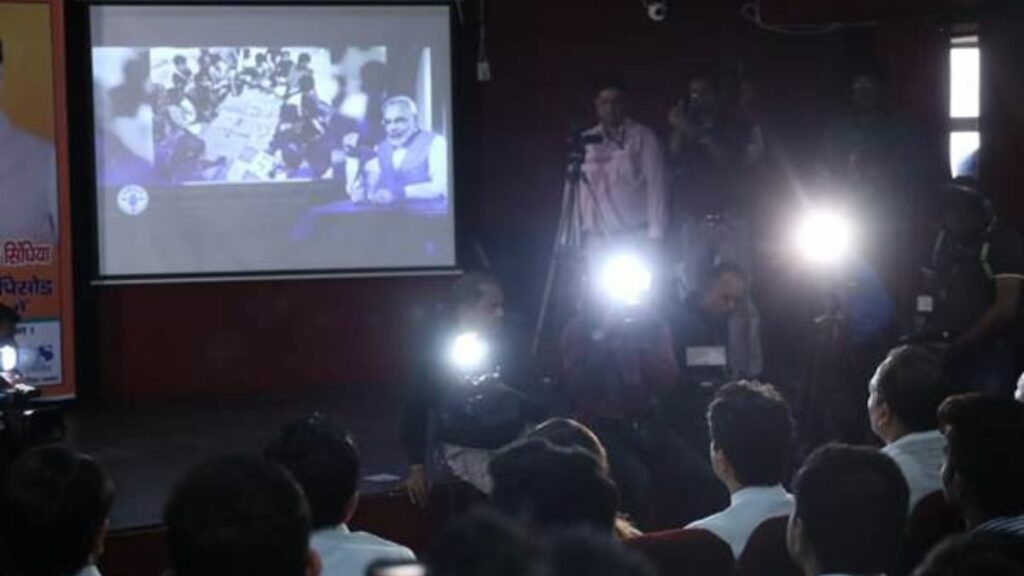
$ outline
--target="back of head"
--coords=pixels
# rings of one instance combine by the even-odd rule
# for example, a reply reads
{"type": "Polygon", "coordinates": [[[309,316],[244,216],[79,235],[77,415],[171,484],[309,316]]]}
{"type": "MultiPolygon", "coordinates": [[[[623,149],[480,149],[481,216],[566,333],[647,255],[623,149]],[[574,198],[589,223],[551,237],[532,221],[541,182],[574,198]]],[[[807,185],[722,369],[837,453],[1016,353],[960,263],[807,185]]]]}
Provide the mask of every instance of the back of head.
{"type": "Polygon", "coordinates": [[[547,551],[543,565],[544,576],[655,576],[657,572],[647,559],[636,552],[623,547],[620,543],[609,536],[588,531],[575,530],[562,533],[554,537],[548,542],[547,551]]]}
{"type": "Polygon", "coordinates": [[[431,554],[429,576],[527,576],[531,574],[535,552],[525,530],[520,526],[494,513],[484,512],[475,512],[456,521],[445,530],[431,554]]]}
{"type": "Polygon", "coordinates": [[[771,385],[746,382],[734,382],[721,388],[709,408],[708,417],[711,438],[715,447],[722,451],[735,473],[737,482],[745,486],[771,486],[782,482],[790,459],[793,427],[788,404],[771,385]]]}
{"type": "Polygon", "coordinates": [[[606,450],[594,432],[582,424],[575,420],[567,418],[552,418],[535,427],[527,434],[527,438],[544,440],[557,447],[568,448],[579,448],[593,455],[605,471],[608,472],[608,459],[606,450]]]}
{"type": "Polygon", "coordinates": [[[930,552],[914,572],[914,576],[1018,576],[1024,573],[1024,540],[1013,536],[988,532],[974,532],[948,538],[930,552]]]}
{"type": "Polygon", "coordinates": [[[611,534],[617,510],[618,500],[616,487],[593,455],[579,448],[558,448],[543,440],[529,440],[504,448],[490,461],[490,472],[494,482],[492,502],[498,510],[514,518],[541,529],[588,527],[611,534]]]}
{"type": "Polygon", "coordinates": [[[888,571],[897,558],[908,502],[908,486],[898,467],[889,457],[871,448],[833,444],[821,447],[809,456],[794,480],[795,516],[802,524],[804,537],[822,573],[876,574],[888,571]]]}
{"type": "Polygon", "coordinates": [[[925,346],[911,345],[897,348],[891,351],[878,369],[875,380],[879,400],[887,404],[892,412],[907,432],[920,432],[938,428],[937,413],[939,406],[949,393],[949,387],[945,377],[944,362],[939,353],[925,346]]]}
{"type": "Polygon", "coordinates": [[[1008,398],[979,394],[963,394],[948,398],[939,408],[939,421],[948,441],[947,464],[947,476],[955,476],[963,493],[953,496],[962,503],[967,499],[987,517],[1010,516],[1024,514],[1024,412],[1024,406],[1008,398]]]}
{"type": "Polygon", "coordinates": [[[283,427],[276,438],[266,447],[265,456],[286,468],[299,484],[308,499],[313,530],[336,526],[347,520],[344,515],[357,490],[360,463],[356,446],[347,431],[338,424],[319,414],[315,414],[310,417],[290,422],[283,427]]]}
{"type": "Polygon", "coordinates": [[[91,562],[93,553],[98,550],[113,500],[113,486],[107,474],[89,457],[61,447],[50,446],[30,450],[13,463],[8,473],[0,517],[7,567],[11,574],[30,576],[62,576],[73,574],[91,562]]]}
{"type": "Polygon", "coordinates": [[[170,566],[176,576],[221,576],[228,574],[267,576],[303,576],[306,572],[310,526],[308,513],[302,492],[287,472],[278,465],[255,457],[235,456],[217,460],[194,468],[175,486],[164,511],[170,566]]]}

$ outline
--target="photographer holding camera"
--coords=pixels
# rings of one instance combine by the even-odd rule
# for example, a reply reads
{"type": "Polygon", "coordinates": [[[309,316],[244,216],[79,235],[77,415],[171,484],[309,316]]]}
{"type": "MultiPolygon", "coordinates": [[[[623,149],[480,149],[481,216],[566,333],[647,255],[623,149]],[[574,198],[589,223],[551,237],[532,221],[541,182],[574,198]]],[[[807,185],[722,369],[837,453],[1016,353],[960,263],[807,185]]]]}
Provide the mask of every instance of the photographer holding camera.
{"type": "Polygon", "coordinates": [[[938,199],[942,227],[934,244],[930,265],[924,268],[925,293],[917,297],[918,323],[917,340],[945,342],[949,345],[949,368],[952,382],[963,390],[1008,393],[1017,374],[1016,357],[1022,343],[1021,291],[1024,286],[1024,240],[1018,232],[1002,225],[993,207],[973,179],[958,178],[944,186],[938,199]]]}
{"type": "Polygon", "coordinates": [[[484,273],[472,272],[462,276],[451,288],[448,307],[427,328],[416,342],[415,370],[406,400],[401,426],[401,439],[411,468],[405,486],[414,505],[426,506],[429,498],[429,467],[436,453],[450,473],[485,493],[490,492],[491,482],[487,468],[492,453],[516,439],[525,428],[529,411],[525,389],[529,371],[526,349],[504,325],[504,292],[496,279],[484,273]]]}
{"type": "MultiPolygon", "coordinates": [[[[619,488],[623,508],[643,530],[677,527],[725,506],[727,498],[714,476],[705,458],[679,438],[668,425],[660,403],[675,388],[679,373],[671,330],[652,301],[649,275],[646,281],[631,285],[636,291],[609,290],[590,298],[565,327],[562,337],[562,383],[571,405],[571,415],[594,431],[607,450],[612,476],[619,488]],[[658,488],[667,488],[671,493],[659,493],[658,488]]],[[[605,263],[614,270],[590,277],[603,276],[602,282],[624,282],[630,288],[629,273],[646,274],[642,270],[605,263]]]]}

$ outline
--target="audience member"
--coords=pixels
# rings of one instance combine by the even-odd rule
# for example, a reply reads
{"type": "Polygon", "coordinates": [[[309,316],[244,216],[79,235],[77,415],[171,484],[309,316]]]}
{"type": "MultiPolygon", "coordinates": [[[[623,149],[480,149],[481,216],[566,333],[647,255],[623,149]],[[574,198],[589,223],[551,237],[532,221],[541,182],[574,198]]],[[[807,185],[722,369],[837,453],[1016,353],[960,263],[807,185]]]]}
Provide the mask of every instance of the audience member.
{"type": "Polygon", "coordinates": [[[751,534],[764,521],[774,517],[789,515],[793,509],[793,498],[782,485],[791,454],[793,427],[788,404],[771,385],[743,382],[737,382],[723,386],[710,406],[708,416],[711,441],[710,448],[712,464],[716,475],[731,493],[731,505],[725,510],[692,523],[687,528],[707,529],[729,544],[736,558],[740,556],[751,534]]]}
{"type": "Polygon", "coordinates": [[[938,413],[940,425],[948,443],[947,455],[942,474],[944,489],[948,500],[960,508],[967,527],[972,530],[1009,533],[1024,538],[1024,432],[1024,407],[1011,399],[975,393],[950,397],[941,406],[938,413]]]}
{"type": "Polygon", "coordinates": [[[955,536],[947,539],[934,549],[915,571],[913,576],[1018,576],[1024,573],[1024,549],[1018,539],[1000,534],[982,532],[955,536]]]}
{"type": "Polygon", "coordinates": [[[609,465],[606,450],[595,433],[587,427],[575,420],[568,418],[551,418],[538,425],[528,432],[526,438],[544,440],[557,447],[568,448],[577,448],[587,451],[595,457],[605,473],[609,472],[609,465]]]}
{"type": "Polygon", "coordinates": [[[347,525],[355,513],[359,499],[358,484],[360,463],[358,451],[348,432],[322,415],[315,414],[311,417],[288,423],[267,448],[265,454],[268,458],[281,464],[292,474],[305,493],[309,505],[313,532],[309,546],[320,556],[324,576],[363,576],[370,565],[379,560],[412,561],[416,558],[409,549],[366,532],[351,532],[347,525]]]}
{"type": "Polygon", "coordinates": [[[219,459],[192,469],[174,488],[164,513],[167,530],[167,548],[170,567],[175,576],[222,576],[227,575],[266,576],[320,576],[320,558],[310,548],[310,516],[302,491],[289,474],[278,465],[255,457],[235,456],[219,459]]]}
{"type": "Polygon", "coordinates": [[[617,494],[615,485],[592,454],[577,448],[560,448],[542,440],[528,440],[516,443],[500,451],[490,462],[490,472],[494,482],[492,502],[499,511],[534,528],[545,530],[578,527],[588,527],[611,534],[617,512],[617,494]]]}
{"type": "Polygon", "coordinates": [[[896,464],[889,458],[872,448],[831,444],[819,448],[808,457],[794,480],[795,509],[790,518],[787,543],[792,558],[807,576],[832,575],[880,575],[893,567],[897,559],[905,521],[909,489],[896,464]]]}
{"type": "Polygon", "coordinates": [[[523,527],[493,512],[477,511],[456,521],[446,529],[432,552],[428,571],[431,576],[527,576],[533,573],[536,556],[534,546],[523,527]]]}
{"type": "Polygon", "coordinates": [[[869,385],[868,412],[872,430],[886,445],[881,451],[890,456],[899,466],[910,488],[909,511],[926,495],[942,489],[941,474],[946,442],[938,427],[937,410],[949,391],[944,375],[943,359],[938,353],[923,346],[904,346],[892,350],[877,370],[869,385]]]}
{"type": "MultiPolygon", "coordinates": [[[[590,429],[574,420],[566,418],[552,418],[535,427],[527,434],[527,438],[545,440],[557,447],[583,449],[596,457],[603,472],[610,475],[610,467],[606,451],[599,439],[590,429]]],[[[614,532],[619,539],[626,539],[642,535],[641,531],[636,528],[624,514],[618,514],[615,521],[614,532]]]]}
{"type": "Polygon", "coordinates": [[[584,530],[572,530],[557,535],[549,540],[541,567],[540,574],[555,576],[654,576],[658,573],[648,560],[635,551],[627,549],[608,536],[584,530]]]}
{"type": "Polygon", "coordinates": [[[12,576],[97,576],[96,561],[102,553],[114,491],[110,477],[89,457],[59,446],[48,446],[31,449],[15,461],[8,472],[4,487],[0,521],[3,563],[0,572],[12,576]]]}

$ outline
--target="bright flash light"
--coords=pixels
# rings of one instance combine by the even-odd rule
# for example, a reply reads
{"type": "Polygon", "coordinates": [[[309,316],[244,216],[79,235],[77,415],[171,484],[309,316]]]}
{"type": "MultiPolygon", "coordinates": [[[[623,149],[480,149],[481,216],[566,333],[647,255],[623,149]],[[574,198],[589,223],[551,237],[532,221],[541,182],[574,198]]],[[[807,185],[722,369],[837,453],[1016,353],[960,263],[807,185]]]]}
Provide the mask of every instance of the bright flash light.
{"type": "Polygon", "coordinates": [[[854,227],[852,221],[839,211],[828,209],[815,209],[805,214],[800,222],[796,231],[796,246],[803,258],[814,265],[825,266],[833,265],[843,260],[850,252],[853,246],[855,238],[854,227]]]}
{"type": "Polygon", "coordinates": [[[0,350],[0,371],[9,372],[13,370],[17,367],[18,355],[17,349],[12,346],[3,346],[0,350]]]}
{"type": "Polygon", "coordinates": [[[640,258],[631,254],[620,254],[609,257],[601,266],[598,279],[600,288],[606,297],[615,302],[628,305],[635,305],[640,304],[651,290],[653,282],[651,268],[640,258]]]}
{"type": "Polygon", "coordinates": [[[489,348],[485,340],[477,332],[467,332],[457,336],[452,343],[450,351],[450,360],[457,369],[464,372],[471,372],[482,369],[489,355],[489,348]]]}

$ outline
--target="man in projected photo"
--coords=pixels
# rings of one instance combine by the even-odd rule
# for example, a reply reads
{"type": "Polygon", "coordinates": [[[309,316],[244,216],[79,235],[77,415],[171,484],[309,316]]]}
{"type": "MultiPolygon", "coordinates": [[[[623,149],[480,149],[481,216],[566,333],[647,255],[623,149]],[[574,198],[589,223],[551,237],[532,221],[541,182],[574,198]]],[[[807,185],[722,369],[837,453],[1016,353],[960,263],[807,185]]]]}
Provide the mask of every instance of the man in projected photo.
{"type": "MultiPolygon", "coordinates": [[[[420,128],[418,121],[418,106],[409,96],[395,96],[385,101],[382,107],[385,138],[376,148],[376,154],[359,169],[347,169],[347,191],[353,200],[385,204],[406,200],[421,200],[446,198],[448,194],[448,146],[444,136],[420,128]]],[[[351,134],[345,138],[346,149],[352,149],[354,155],[359,135],[351,134]]],[[[358,160],[350,158],[357,166],[358,160]]]]}
{"type": "MultiPolygon", "coordinates": [[[[0,108],[0,186],[0,241],[22,239],[49,242],[55,242],[57,221],[56,213],[57,187],[56,161],[53,145],[34,136],[13,125],[0,108]]],[[[0,96],[7,90],[5,74],[3,38],[0,38],[0,96]]]]}

